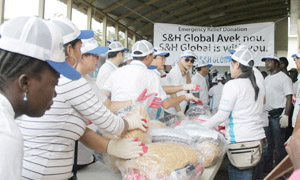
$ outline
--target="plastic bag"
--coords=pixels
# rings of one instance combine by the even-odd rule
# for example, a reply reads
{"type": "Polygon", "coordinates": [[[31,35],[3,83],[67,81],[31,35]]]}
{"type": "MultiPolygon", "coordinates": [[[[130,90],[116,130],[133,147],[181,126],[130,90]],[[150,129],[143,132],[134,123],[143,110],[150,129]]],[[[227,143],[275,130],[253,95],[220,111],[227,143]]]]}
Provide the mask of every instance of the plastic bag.
{"type": "Polygon", "coordinates": [[[201,175],[204,169],[200,157],[192,146],[188,146],[183,144],[169,143],[153,143],[148,145],[148,152],[141,157],[134,159],[125,161],[124,159],[119,162],[119,167],[122,173],[122,176],[127,180],[139,180],[143,179],[152,180],[186,180],[195,179],[201,175]]]}
{"type": "Polygon", "coordinates": [[[201,105],[197,105],[190,107],[186,113],[186,116],[190,117],[190,119],[195,119],[196,116],[201,115],[206,115],[211,116],[211,112],[209,106],[201,105]]]}
{"type": "Polygon", "coordinates": [[[150,134],[152,138],[152,142],[154,143],[159,142],[168,142],[179,143],[188,145],[192,145],[192,138],[185,132],[181,130],[174,129],[168,128],[162,128],[160,129],[154,129],[150,131],[150,134]]]}
{"type": "Polygon", "coordinates": [[[180,117],[177,115],[170,115],[166,116],[162,118],[158,119],[158,120],[162,122],[168,127],[174,127],[174,125],[180,121],[180,117]]]}
{"type": "Polygon", "coordinates": [[[182,124],[174,128],[176,129],[185,131],[191,138],[196,150],[202,155],[205,167],[209,167],[214,165],[217,161],[218,159],[222,157],[226,150],[227,146],[226,140],[225,139],[223,135],[216,131],[208,129],[207,128],[200,125],[198,121],[193,123],[182,124]]]}

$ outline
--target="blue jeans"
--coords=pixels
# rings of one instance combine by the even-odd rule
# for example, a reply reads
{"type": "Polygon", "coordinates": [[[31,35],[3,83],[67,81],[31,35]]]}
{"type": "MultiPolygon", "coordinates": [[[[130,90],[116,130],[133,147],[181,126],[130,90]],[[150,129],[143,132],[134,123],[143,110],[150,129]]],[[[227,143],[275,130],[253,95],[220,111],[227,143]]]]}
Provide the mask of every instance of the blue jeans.
{"type": "Polygon", "coordinates": [[[232,180],[252,180],[254,171],[254,168],[247,169],[243,170],[241,170],[232,165],[229,159],[228,160],[228,169],[229,179],[232,180]]]}
{"type": "Polygon", "coordinates": [[[280,128],[280,122],[279,124],[280,119],[279,117],[277,118],[273,118],[269,116],[269,126],[267,127],[265,127],[265,131],[268,143],[266,147],[266,151],[264,155],[264,167],[270,170],[270,167],[272,170],[273,166],[273,153],[275,150],[275,166],[280,163],[280,162],[286,155],[287,154],[284,146],[285,140],[285,133],[286,129],[284,128],[280,128]]]}

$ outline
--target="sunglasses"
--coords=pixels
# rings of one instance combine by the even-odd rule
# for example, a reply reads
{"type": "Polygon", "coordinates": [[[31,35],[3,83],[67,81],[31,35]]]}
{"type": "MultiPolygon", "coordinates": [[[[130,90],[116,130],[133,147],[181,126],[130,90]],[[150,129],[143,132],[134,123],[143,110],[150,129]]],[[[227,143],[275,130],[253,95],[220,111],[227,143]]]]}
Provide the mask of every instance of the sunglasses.
{"type": "Polygon", "coordinates": [[[188,62],[194,63],[196,61],[194,59],[190,59],[187,58],[186,57],[185,62],[189,63],[188,62]]]}

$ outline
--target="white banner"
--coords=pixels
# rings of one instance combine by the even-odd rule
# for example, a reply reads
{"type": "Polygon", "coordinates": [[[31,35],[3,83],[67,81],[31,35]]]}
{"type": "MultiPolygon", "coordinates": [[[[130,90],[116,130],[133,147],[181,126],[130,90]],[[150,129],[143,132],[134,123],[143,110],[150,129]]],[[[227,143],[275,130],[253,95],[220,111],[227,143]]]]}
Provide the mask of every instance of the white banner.
{"type": "Polygon", "coordinates": [[[166,64],[170,65],[179,59],[184,50],[193,50],[199,59],[206,59],[211,64],[218,66],[229,66],[229,60],[225,60],[225,56],[230,56],[229,49],[235,49],[238,45],[243,44],[247,45],[253,54],[255,62],[255,66],[264,66],[264,64],[261,60],[267,53],[274,53],[274,23],[269,22],[267,23],[261,23],[240,25],[234,26],[212,27],[189,26],[173,24],[157,23],[154,24],[154,47],[159,47],[170,53],[170,55],[167,59],[166,64]]]}

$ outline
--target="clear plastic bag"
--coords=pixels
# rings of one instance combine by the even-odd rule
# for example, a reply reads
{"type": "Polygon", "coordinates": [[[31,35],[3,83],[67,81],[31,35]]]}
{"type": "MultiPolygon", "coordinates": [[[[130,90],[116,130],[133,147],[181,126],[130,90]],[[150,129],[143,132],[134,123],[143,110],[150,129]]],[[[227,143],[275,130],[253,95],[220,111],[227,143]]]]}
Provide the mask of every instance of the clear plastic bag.
{"type": "Polygon", "coordinates": [[[123,178],[127,180],[139,180],[143,179],[152,180],[189,180],[195,179],[201,175],[204,169],[201,161],[201,157],[197,153],[193,147],[182,144],[172,143],[153,143],[148,145],[148,152],[141,157],[135,159],[124,161],[125,160],[119,161],[119,167],[122,173],[123,178]]]}
{"type": "Polygon", "coordinates": [[[197,105],[190,107],[186,113],[186,116],[190,117],[190,119],[196,119],[194,118],[200,115],[206,115],[211,116],[212,113],[211,112],[209,106],[201,105],[197,105]]]}
{"type": "Polygon", "coordinates": [[[177,115],[169,115],[167,116],[166,116],[162,118],[158,119],[158,120],[162,122],[168,127],[175,127],[173,126],[181,120],[179,116],[177,115]]]}
{"type": "Polygon", "coordinates": [[[218,159],[222,157],[226,150],[227,146],[226,140],[225,139],[223,135],[216,131],[208,129],[197,122],[192,123],[182,124],[174,128],[176,129],[185,131],[191,138],[196,150],[202,155],[205,167],[209,167],[214,165],[217,161],[218,159]]]}
{"type": "Polygon", "coordinates": [[[179,143],[188,145],[192,145],[192,138],[185,132],[181,130],[174,129],[168,128],[162,128],[160,129],[154,129],[150,131],[150,134],[152,138],[152,142],[154,143],[159,142],[168,142],[179,143]]]}

